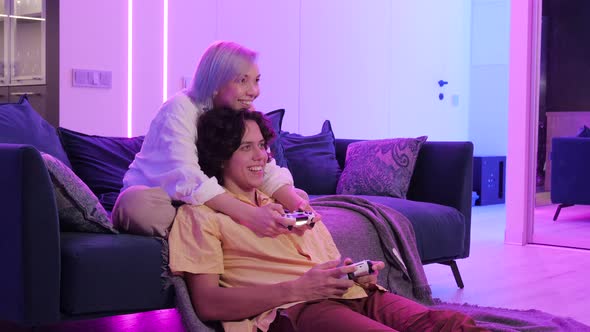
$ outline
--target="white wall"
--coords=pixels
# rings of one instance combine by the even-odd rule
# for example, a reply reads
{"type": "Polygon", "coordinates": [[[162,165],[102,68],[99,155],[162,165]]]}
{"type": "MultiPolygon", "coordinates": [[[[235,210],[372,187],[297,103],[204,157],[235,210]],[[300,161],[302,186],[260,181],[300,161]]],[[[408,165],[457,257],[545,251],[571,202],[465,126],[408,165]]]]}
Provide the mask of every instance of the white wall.
{"type": "MultiPolygon", "coordinates": [[[[134,0],[133,5],[133,47],[132,56],[133,62],[132,69],[133,73],[132,108],[133,112],[132,131],[134,135],[146,133],[149,127],[149,121],[155,116],[159,106],[163,101],[163,24],[164,20],[163,13],[163,1],[150,1],[134,0]]],[[[127,59],[127,51],[123,55],[127,59]]]]}
{"type": "Polygon", "coordinates": [[[120,136],[126,135],[127,81],[127,2],[118,0],[83,1],[72,0],[61,0],[60,5],[60,126],[87,133],[120,136]],[[83,69],[106,70],[112,71],[112,89],[72,88],[72,69],[83,69]]]}
{"type": "MultiPolygon", "coordinates": [[[[469,72],[471,5],[469,1],[440,2],[436,1],[415,2],[382,0],[367,1],[359,0],[304,0],[280,2],[269,0],[250,2],[234,0],[169,0],[169,36],[168,95],[180,89],[182,77],[191,77],[200,54],[215,39],[234,40],[258,51],[260,55],[259,63],[262,75],[262,94],[256,105],[257,109],[264,112],[279,108],[287,109],[284,126],[286,130],[309,134],[318,132],[324,119],[330,119],[337,137],[374,138],[427,135],[433,140],[468,140],[469,72]],[[442,88],[435,83],[441,79],[450,83],[442,88]],[[445,93],[445,100],[438,101],[439,92],[445,93]]],[[[90,133],[116,135],[126,135],[127,0],[93,1],[61,0],[61,113],[61,126],[90,133]],[[113,70],[113,89],[71,88],[71,68],[113,70]]],[[[144,134],[162,99],[162,43],[163,37],[162,0],[135,1],[134,11],[133,100],[133,135],[144,134]]]]}
{"type": "Polygon", "coordinates": [[[471,75],[470,84],[471,97],[469,121],[469,140],[474,141],[474,154],[481,156],[506,156],[508,145],[508,91],[510,19],[510,2],[506,0],[473,0],[472,15],[471,60],[471,75]]]}

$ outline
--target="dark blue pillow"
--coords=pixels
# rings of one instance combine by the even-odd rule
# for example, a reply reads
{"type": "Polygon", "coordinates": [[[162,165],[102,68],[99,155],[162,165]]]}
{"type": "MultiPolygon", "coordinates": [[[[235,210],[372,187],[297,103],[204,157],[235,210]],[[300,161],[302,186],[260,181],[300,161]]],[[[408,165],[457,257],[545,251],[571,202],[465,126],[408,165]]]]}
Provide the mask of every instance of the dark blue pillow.
{"type": "Polygon", "coordinates": [[[336,190],[336,186],[342,171],[336,159],[335,146],[335,138],[329,121],[325,120],[320,133],[312,136],[305,136],[284,132],[281,134],[280,139],[288,165],[289,169],[293,175],[295,187],[299,188],[305,191],[309,194],[319,195],[324,194],[334,194],[336,190]]]}
{"type": "Polygon", "coordinates": [[[590,128],[585,125],[578,131],[576,137],[590,137],[590,128]]]}
{"type": "Polygon", "coordinates": [[[27,144],[34,146],[38,150],[54,156],[71,169],[71,164],[61,144],[55,128],[40,116],[30,105],[26,97],[22,97],[17,103],[0,104],[0,143],[27,144]]]}
{"type": "Polygon", "coordinates": [[[106,210],[111,211],[122,187],[123,177],[134,157],[140,151],[144,136],[130,138],[89,135],[58,127],[59,136],[76,174],[93,192],[106,210]]]}
{"type": "Polygon", "coordinates": [[[280,136],[282,125],[282,121],[284,116],[285,110],[283,109],[277,109],[279,110],[272,111],[265,114],[266,118],[270,121],[272,128],[276,135],[275,139],[270,145],[271,154],[276,161],[277,165],[284,167],[288,167],[287,162],[284,156],[283,148],[280,142],[280,136]]]}

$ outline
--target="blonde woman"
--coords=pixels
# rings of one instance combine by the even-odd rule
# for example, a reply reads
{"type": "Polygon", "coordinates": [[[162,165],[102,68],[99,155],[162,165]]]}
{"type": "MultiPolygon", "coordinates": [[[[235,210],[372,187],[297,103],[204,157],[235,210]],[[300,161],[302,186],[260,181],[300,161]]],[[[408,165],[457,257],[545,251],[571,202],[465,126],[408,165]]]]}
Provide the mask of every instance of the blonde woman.
{"type": "Polygon", "coordinates": [[[246,204],[225,192],[216,179],[206,176],[200,168],[196,144],[197,136],[197,121],[200,115],[213,109],[223,107],[235,110],[253,109],[253,103],[260,93],[259,81],[260,75],[257,63],[257,53],[234,42],[218,41],[209,46],[200,60],[189,88],[178,93],[164,103],[152,121],[141,150],[135,157],[123,179],[123,187],[113,210],[113,223],[121,231],[144,235],[150,235],[166,237],[175,215],[177,206],[182,204],[205,205],[228,216],[249,228],[259,236],[274,237],[287,232],[293,221],[282,217],[285,209],[294,211],[300,209],[311,211],[305,195],[293,187],[293,179],[288,169],[277,166],[274,161],[264,167],[264,183],[261,189],[280,203],[257,207],[246,204]]]}

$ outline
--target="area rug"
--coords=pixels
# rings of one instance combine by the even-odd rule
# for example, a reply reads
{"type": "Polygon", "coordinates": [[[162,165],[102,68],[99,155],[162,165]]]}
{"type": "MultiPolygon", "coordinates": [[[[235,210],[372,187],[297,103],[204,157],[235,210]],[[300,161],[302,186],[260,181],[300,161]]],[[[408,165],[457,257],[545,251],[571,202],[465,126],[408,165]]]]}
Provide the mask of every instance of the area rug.
{"type": "Polygon", "coordinates": [[[590,332],[590,327],[574,320],[575,319],[555,316],[548,313],[533,309],[527,310],[520,310],[480,306],[465,304],[444,303],[435,299],[438,303],[431,308],[459,311],[470,316],[476,321],[478,326],[484,327],[492,331],[499,332],[513,332],[517,331],[536,332],[563,331],[580,332],[590,332]]]}

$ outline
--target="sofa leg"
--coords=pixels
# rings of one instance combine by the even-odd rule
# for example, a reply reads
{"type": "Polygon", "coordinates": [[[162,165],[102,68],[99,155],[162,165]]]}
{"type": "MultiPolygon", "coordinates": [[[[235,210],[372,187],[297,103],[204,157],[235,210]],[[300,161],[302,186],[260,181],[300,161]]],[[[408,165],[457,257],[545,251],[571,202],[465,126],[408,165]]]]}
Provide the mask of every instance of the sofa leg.
{"type": "Polygon", "coordinates": [[[553,221],[556,221],[559,215],[562,208],[573,206],[575,204],[559,204],[553,218],[553,221]]]}
{"type": "Polygon", "coordinates": [[[455,260],[450,260],[452,261],[441,262],[439,263],[450,266],[457,285],[460,289],[464,289],[464,284],[461,277],[458,267],[455,260]]]}

